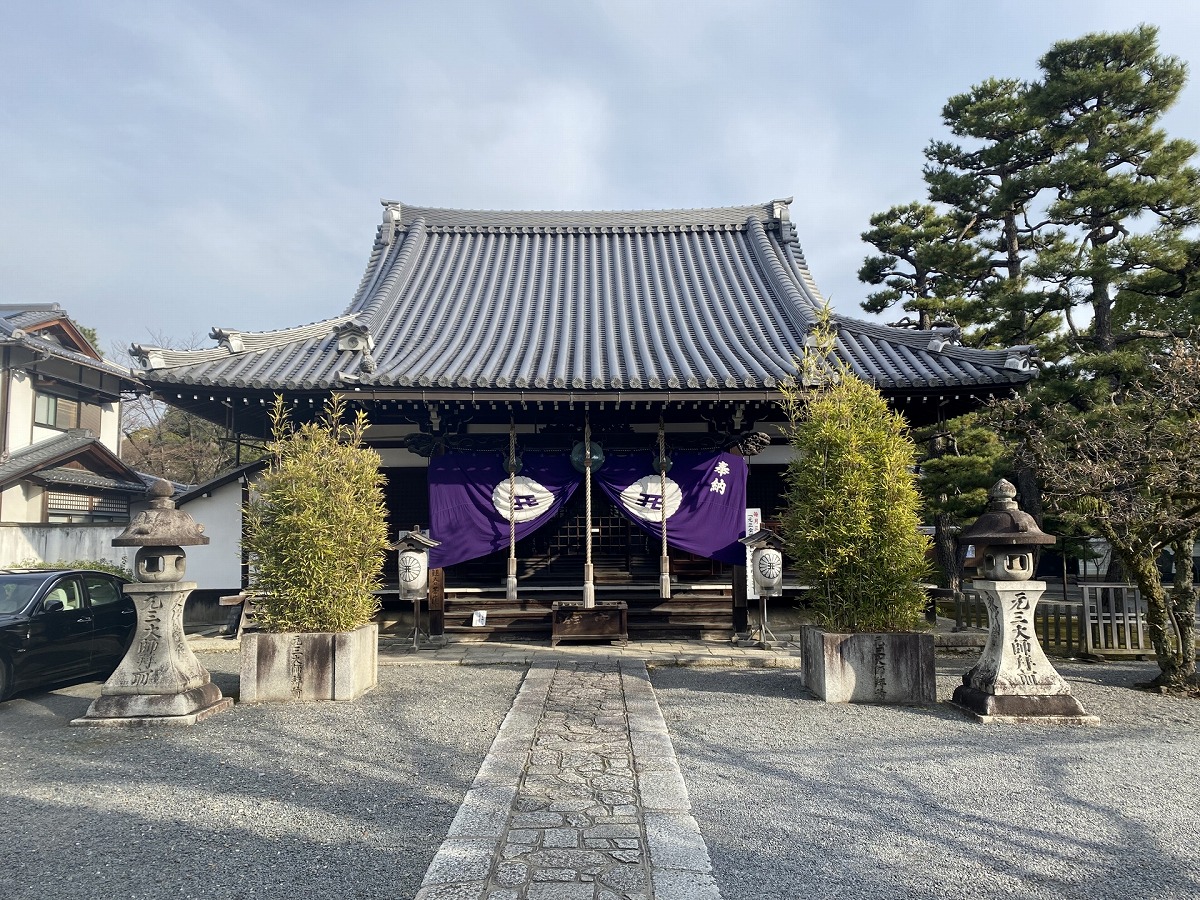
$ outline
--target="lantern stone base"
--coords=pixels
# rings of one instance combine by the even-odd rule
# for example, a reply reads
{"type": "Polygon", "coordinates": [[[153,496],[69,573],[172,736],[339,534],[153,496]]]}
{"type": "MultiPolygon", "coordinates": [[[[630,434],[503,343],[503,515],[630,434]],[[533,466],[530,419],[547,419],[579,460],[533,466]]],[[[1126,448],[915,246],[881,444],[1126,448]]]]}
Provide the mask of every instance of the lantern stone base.
{"type": "Polygon", "coordinates": [[[374,621],[349,632],[327,633],[290,633],[246,632],[242,637],[240,651],[240,699],[242,703],[329,700],[347,701],[355,699],[375,687],[378,682],[378,626],[374,621]]]}
{"type": "Polygon", "coordinates": [[[175,726],[189,726],[234,706],[233,698],[224,697],[215,685],[209,684],[202,688],[188,691],[183,694],[165,695],[157,698],[152,695],[136,697],[101,697],[96,700],[85,716],[70,721],[71,726],[136,727],[175,726]],[[177,712],[182,709],[190,710],[186,712],[177,712]]]}
{"type": "Polygon", "coordinates": [[[557,601],[552,603],[553,621],[551,643],[552,647],[564,640],[606,640],[622,642],[628,642],[628,604],[624,601],[597,601],[593,607],[586,607],[582,601],[557,601]]]}
{"type": "Polygon", "coordinates": [[[845,634],[828,632],[816,626],[805,626],[801,633],[802,672],[806,687],[820,699],[830,702],[924,705],[936,702],[936,681],[933,635],[909,632],[845,634]]]}
{"type": "Polygon", "coordinates": [[[1037,724],[1096,725],[1100,722],[1097,716],[1087,714],[1077,698],[1069,694],[1045,695],[998,695],[985,692],[964,684],[956,689],[951,703],[983,723],[1008,724],[1037,724]]]}

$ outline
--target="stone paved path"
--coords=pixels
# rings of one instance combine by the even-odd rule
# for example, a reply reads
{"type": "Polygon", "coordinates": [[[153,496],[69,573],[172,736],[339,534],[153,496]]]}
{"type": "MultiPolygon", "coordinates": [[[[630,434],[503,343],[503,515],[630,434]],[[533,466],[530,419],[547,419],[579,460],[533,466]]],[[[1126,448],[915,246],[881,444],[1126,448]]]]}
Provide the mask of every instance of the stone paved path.
{"type": "Polygon", "coordinates": [[[534,663],[520,691],[426,876],[417,900],[719,900],[708,853],[695,822],[671,742],[644,666],[639,660],[599,660],[534,663]]]}

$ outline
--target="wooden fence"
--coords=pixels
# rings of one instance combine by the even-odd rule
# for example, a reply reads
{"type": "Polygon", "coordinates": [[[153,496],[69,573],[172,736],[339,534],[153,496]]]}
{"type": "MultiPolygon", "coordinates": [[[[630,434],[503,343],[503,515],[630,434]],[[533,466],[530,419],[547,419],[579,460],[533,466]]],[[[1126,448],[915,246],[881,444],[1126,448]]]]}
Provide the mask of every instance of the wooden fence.
{"type": "MultiPolygon", "coordinates": [[[[1035,609],[1035,631],[1044,650],[1066,656],[1075,656],[1085,651],[1083,607],[1078,603],[1055,601],[1041,601],[1035,609]]],[[[967,628],[988,629],[990,621],[986,604],[981,595],[974,591],[967,591],[960,595],[955,607],[956,630],[967,628]]]]}
{"type": "MultiPolygon", "coordinates": [[[[1068,656],[1083,654],[1109,657],[1122,656],[1147,657],[1155,654],[1146,629],[1144,603],[1135,585],[1115,583],[1088,583],[1080,585],[1082,602],[1040,601],[1035,610],[1035,626],[1039,639],[1045,651],[1068,656]]],[[[968,589],[955,602],[956,629],[990,627],[987,607],[981,595],[968,589]]]]}

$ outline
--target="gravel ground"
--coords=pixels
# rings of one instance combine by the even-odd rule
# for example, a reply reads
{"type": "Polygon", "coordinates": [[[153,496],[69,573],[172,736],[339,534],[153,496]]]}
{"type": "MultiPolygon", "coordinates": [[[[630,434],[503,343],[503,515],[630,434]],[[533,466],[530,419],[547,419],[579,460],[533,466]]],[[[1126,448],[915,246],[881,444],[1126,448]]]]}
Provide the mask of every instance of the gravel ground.
{"type": "MultiPolygon", "coordinates": [[[[0,705],[0,820],[4,825],[0,894],[4,900],[182,898],[412,898],[516,693],[525,667],[382,666],[379,688],[352,704],[239,705],[192,728],[126,729],[68,728],[67,721],[83,713],[99,691],[98,683],[24,694],[0,705]]],[[[225,694],[237,696],[236,653],[199,654],[225,694]]]]}
{"type": "MultiPolygon", "coordinates": [[[[655,668],[651,673],[724,900],[812,897],[865,898],[1195,898],[1200,889],[1200,701],[1143,694],[1129,687],[1154,675],[1152,663],[1058,664],[1087,710],[1101,717],[1100,727],[981,726],[942,704],[929,709],[826,705],[811,699],[800,685],[798,671],[655,668]]],[[[939,658],[939,699],[947,700],[971,661],[963,657],[939,658]]]]}

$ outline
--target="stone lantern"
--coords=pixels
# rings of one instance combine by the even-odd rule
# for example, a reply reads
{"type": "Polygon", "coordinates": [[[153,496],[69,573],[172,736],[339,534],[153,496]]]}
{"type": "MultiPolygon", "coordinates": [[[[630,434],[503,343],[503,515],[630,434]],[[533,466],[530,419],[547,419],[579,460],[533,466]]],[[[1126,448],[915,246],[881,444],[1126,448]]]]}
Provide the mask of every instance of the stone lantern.
{"type": "Polygon", "coordinates": [[[783,568],[783,539],[770,529],[761,529],[755,533],[739,539],[750,551],[750,566],[752,582],[759,599],[759,626],[757,640],[752,633],[748,642],[739,642],[767,648],[774,646],[774,637],[767,625],[766,597],[782,596],[783,568]]]}
{"type": "Polygon", "coordinates": [[[1003,478],[990,490],[988,508],[971,527],[960,535],[959,542],[976,544],[981,577],[972,584],[986,601],[990,621],[988,637],[979,662],[963,676],[963,684],[954,691],[953,702],[984,722],[1056,722],[1068,724],[1096,724],[1098,719],[1087,714],[1045,655],[1037,638],[1034,615],[1037,602],[1047,587],[1044,581],[1032,580],[1034,555],[1037,547],[1055,543],[1055,538],[1042,532],[1033,517],[1018,508],[1014,486],[1003,478]]]}
{"type": "Polygon", "coordinates": [[[196,584],[181,581],[186,571],[186,556],[182,547],[209,544],[202,527],[186,513],[176,509],[171,497],[172,486],[161,479],[151,488],[149,509],[137,515],[121,535],[111,542],[116,547],[138,546],[134,562],[136,582],[123,587],[136,606],[138,622],[131,647],[85,715],[71,723],[77,725],[117,725],[132,726],[170,724],[189,725],[233,705],[232,699],[224,697],[190,649],[183,628],[184,603],[196,584]]]}
{"type": "Polygon", "coordinates": [[[415,527],[412,531],[400,535],[391,548],[398,551],[397,570],[397,578],[399,597],[403,600],[410,600],[413,604],[414,619],[413,638],[413,650],[420,649],[420,637],[422,633],[420,625],[421,601],[428,596],[428,566],[429,550],[439,546],[441,542],[433,539],[415,527]]]}

